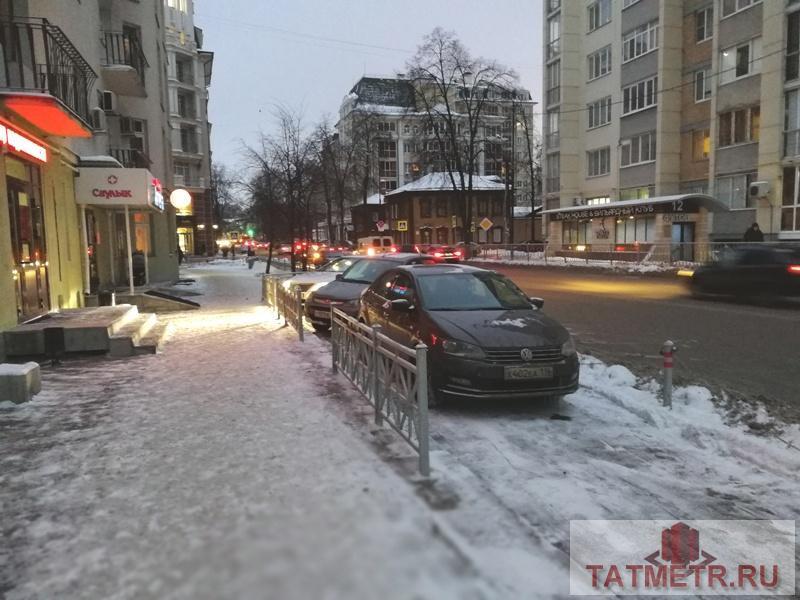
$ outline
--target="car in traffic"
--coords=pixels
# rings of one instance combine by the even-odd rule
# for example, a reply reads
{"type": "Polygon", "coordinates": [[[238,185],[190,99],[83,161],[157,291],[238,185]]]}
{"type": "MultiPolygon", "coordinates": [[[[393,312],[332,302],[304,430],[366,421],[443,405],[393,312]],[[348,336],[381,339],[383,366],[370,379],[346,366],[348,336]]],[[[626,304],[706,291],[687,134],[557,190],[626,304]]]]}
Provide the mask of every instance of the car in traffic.
{"type": "Polygon", "coordinates": [[[301,289],[303,300],[312,292],[335,280],[337,275],[344,272],[351,266],[357,262],[364,259],[365,257],[355,256],[343,256],[334,259],[314,270],[299,273],[293,277],[290,277],[283,280],[282,285],[288,290],[297,286],[301,289]]]}
{"type": "Polygon", "coordinates": [[[397,249],[391,236],[368,236],[357,239],[356,251],[358,254],[370,256],[388,253],[396,253],[397,249]]]}
{"type": "Polygon", "coordinates": [[[431,244],[433,245],[421,246],[419,250],[433,257],[436,262],[457,263],[461,261],[463,257],[463,250],[450,246],[438,244],[431,244]]]}
{"type": "Polygon", "coordinates": [[[771,298],[800,297],[800,247],[760,244],[733,246],[722,250],[716,260],[694,269],[681,269],[678,274],[685,277],[690,291],[694,296],[715,295],[733,296],[747,298],[771,298]]]}
{"type": "Polygon", "coordinates": [[[384,334],[402,344],[413,348],[420,342],[427,344],[431,398],[435,400],[467,398],[486,400],[513,398],[527,399],[562,396],[577,391],[579,379],[579,362],[574,341],[566,328],[542,311],[543,300],[526,296],[510,279],[496,272],[463,265],[401,266],[388,270],[374,280],[361,297],[358,318],[369,326],[380,325],[384,334]]]}
{"type": "Polygon", "coordinates": [[[433,264],[433,258],[420,254],[395,253],[371,257],[363,257],[344,272],[336,275],[334,280],[318,290],[309,293],[306,299],[304,312],[306,317],[317,331],[323,331],[330,328],[330,311],[333,306],[354,317],[359,313],[359,296],[377,278],[390,269],[403,265],[418,264],[433,264]]]}

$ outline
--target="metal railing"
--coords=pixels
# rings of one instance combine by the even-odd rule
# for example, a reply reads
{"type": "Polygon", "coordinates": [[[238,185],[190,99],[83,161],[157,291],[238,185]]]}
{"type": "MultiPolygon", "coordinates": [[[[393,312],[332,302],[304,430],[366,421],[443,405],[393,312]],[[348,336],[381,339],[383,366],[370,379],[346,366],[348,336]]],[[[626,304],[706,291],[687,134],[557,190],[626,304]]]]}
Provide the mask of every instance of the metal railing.
{"type": "Polygon", "coordinates": [[[126,168],[149,168],[151,163],[150,159],[141,151],[137,149],[127,148],[110,148],[109,153],[126,168]]]}
{"type": "Polygon", "coordinates": [[[762,244],[769,246],[780,246],[800,250],[800,242],[690,242],[672,243],[668,242],[629,244],[622,243],[560,244],[543,242],[528,244],[479,244],[471,250],[471,258],[490,262],[522,264],[584,264],[607,263],[611,265],[618,264],[638,264],[676,266],[700,264],[721,259],[725,253],[740,247],[762,244]]]}
{"type": "Polygon", "coordinates": [[[105,52],[103,64],[107,66],[122,65],[133,67],[139,76],[142,86],[145,84],[145,68],[149,66],[143,51],[140,38],[137,34],[129,32],[103,32],[103,45],[105,52]]]}
{"type": "Polygon", "coordinates": [[[98,76],[62,30],[44,18],[2,17],[0,21],[0,90],[15,90],[49,94],[58,99],[89,128],[91,122],[89,93],[98,76]]]}
{"type": "Polygon", "coordinates": [[[419,455],[419,472],[426,477],[430,474],[427,357],[427,346],[420,344],[412,349],[396,342],[381,333],[378,326],[369,327],[337,309],[331,308],[331,321],[332,368],[334,372],[340,372],[363,394],[375,410],[375,423],[380,426],[385,422],[401,436],[419,455]]]}
{"type": "Polygon", "coordinates": [[[262,296],[266,304],[272,308],[278,318],[283,318],[286,325],[290,326],[297,332],[299,341],[304,341],[303,304],[301,289],[297,286],[289,285],[288,287],[283,285],[284,280],[291,278],[293,274],[262,275],[262,296]]]}

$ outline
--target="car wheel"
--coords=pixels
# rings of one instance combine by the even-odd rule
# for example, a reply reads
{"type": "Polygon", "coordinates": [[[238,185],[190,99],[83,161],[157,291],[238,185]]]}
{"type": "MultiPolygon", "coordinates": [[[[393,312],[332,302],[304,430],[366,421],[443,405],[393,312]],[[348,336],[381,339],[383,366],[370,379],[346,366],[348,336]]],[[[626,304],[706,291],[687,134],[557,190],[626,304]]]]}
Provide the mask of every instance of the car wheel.
{"type": "Polygon", "coordinates": [[[312,325],[315,330],[316,331],[322,333],[322,332],[326,332],[330,330],[330,326],[329,324],[325,324],[312,322],[312,325]]]}

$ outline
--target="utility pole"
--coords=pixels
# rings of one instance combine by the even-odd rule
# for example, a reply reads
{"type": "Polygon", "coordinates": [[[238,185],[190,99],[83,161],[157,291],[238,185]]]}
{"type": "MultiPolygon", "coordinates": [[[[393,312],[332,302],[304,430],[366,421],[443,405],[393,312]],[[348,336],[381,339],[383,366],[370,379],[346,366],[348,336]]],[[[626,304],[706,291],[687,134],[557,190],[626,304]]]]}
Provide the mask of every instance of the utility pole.
{"type": "Polygon", "coordinates": [[[512,91],[511,132],[511,151],[510,160],[505,161],[505,177],[504,202],[507,228],[506,239],[509,244],[514,242],[514,224],[513,219],[514,209],[514,182],[516,170],[514,164],[515,158],[516,136],[516,100],[512,91]],[[509,182],[509,169],[511,178],[509,182]]]}

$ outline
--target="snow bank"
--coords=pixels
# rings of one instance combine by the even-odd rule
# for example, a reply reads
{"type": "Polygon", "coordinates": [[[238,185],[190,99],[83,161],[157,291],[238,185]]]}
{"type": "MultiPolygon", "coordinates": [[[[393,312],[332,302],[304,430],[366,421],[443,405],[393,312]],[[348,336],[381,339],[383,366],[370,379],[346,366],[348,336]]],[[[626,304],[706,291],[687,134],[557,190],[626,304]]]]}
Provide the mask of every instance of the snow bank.
{"type": "Polygon", "coordinates": [[[661,272],[668,272],[678,270],[678,266],[664,263],[648,262],[636,262],[597,260],[569,257],[548,257],[545,261],[544,252],[533,252],[513,251],[502,249],[491,249],[483,251],[482,255],[469,259],[469,262],[519,265],[563,267],[586,267],[613,270],[636,273],[661,272]]]}

